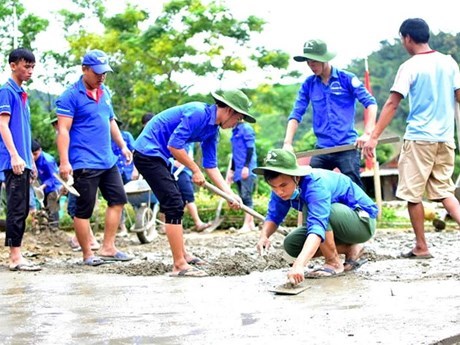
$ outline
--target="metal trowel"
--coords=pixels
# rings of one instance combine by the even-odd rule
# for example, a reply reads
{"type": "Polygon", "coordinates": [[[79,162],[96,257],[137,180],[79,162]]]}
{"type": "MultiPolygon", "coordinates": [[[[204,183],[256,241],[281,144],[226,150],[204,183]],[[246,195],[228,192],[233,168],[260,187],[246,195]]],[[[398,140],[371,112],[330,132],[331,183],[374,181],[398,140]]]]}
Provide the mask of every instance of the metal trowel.
{"type": "Polygon", "coordinates": [[[281,285],[275,286],[269,289],[270,292],[274,292],[275,294],[290,295],[296,295],[310,288],[310,286],[306,286],[301,284],[297,285],[288,282],[288,283],[283,284],[281,285]]]}
{"type": "Polygon", "coordinates": [[[72,186],[73,184],[73,179],[71,175],[69,175],[69,180],[67,181],[64,180],[59,174],[55,173],[53,173],[54,177],[62,184],[67,191],[74,195],[78,197],[80,197],[80,195],[78,191],[72,186]]]}

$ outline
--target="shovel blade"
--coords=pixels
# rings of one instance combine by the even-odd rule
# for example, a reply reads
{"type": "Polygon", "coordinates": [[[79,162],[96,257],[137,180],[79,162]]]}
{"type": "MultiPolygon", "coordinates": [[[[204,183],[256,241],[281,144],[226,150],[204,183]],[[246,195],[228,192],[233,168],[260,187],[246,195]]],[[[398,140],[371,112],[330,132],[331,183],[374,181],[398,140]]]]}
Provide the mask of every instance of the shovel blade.
{"type": "Polygon", "coordinates": [[[274,292],[275,294],[290,295],[296,295],[310,288],[310,286],[300,285],[294,285],[294,286],[290,283],[286,283],[281,285],[275,286],[269,289],[270,292],[274,292]]]}
{"type": "Polygon", "coordinates": [[[213,224],[204,230],[204,233],[210,233],[217,229],[221,224],[223,222],[223,218],[221,218],[219,219],[214,221],[213,224]]]}

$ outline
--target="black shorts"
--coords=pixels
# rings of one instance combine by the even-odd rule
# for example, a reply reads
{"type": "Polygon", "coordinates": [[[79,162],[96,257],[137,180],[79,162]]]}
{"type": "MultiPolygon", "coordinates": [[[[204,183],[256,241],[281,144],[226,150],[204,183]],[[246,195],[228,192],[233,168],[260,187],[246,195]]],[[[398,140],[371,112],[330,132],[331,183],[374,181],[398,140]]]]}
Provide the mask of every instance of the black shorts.
{"type": "Polygon", "coordinates": [[[147,156],[135,151],[133,158],[135,166],[139,172],[147,182],[160,203],[160,211],[165,214],[165,222],[171,224],[181,224],[184,211],[184,203],[177,183],[171,173],[170,168],[162,158],[154,156],[147,156]]]}
{"type": "Polygon", "coordinates": [[[102,169],[78,169],[74,171],[74,186],[80,194],[80,197],[77,197],[76,204],[75,217],[83,219],[89,219],[93,212],[96,200],[97,190],[99,188],[104,199],[107,200],[108,206],[127,204],[127,198],[121,176],[115,164],[112,168],[106,170],[102,169]]]}

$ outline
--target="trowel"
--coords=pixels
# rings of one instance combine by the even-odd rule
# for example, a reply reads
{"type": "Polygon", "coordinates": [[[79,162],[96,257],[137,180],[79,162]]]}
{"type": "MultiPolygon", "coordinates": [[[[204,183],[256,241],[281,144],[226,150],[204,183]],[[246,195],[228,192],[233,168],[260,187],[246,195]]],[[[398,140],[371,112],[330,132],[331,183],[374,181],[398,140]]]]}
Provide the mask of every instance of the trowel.
{"type": "Polygon", "coordinates": [[[73,186],[73,179],[71,175],[69,175],[69,179],[70,180],[66,181],[57,173],[53,173],[54,177],[60,182],[67,191],[74,195],[78,197],[80,197],[80,195],[78,191],[73,186]]]}
{"type": "Polygon", "coordinates": [[[295,285],[289,282],[284,284],[276,286],[275,286],[269,289],[270,292],[274,292],[275,294],[290,295],[296,295],[310,288],[310,286],[306,286],[301,284],[295,285]]]}

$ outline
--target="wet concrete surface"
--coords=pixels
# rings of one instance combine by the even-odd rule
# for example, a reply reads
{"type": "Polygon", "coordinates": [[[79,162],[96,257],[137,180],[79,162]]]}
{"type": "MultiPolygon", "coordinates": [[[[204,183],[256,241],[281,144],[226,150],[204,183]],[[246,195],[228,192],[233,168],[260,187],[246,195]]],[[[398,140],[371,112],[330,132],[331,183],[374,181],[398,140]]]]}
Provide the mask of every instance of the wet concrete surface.
{"type": "MultiPolygon", "coordinates": [[[[459,279],[379,280],[369,279],[369,274],[381,270],[382,262],[369,262],[358,271],[337,278],[308,280],[304,283],[311,287],[299,295],[291,296],[274,295],[267,290],[274,285],[284,283],[285,269],[255,273],[243,276],[194,278],[173,278],[166,275],[150,276],[130,276],[98,273],[90,269],[83,273],[71,274],[50,274],[45,271],[34,273],[0,271],[0,345],[21,344],[206,344],[455,344],[460,342],[460,283],[459,279]]],[[[401,260],[403,265],[418,266],[414,260],[401,260]]]]}

